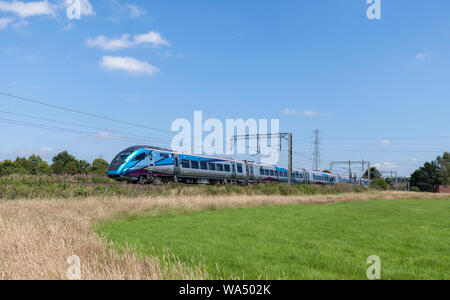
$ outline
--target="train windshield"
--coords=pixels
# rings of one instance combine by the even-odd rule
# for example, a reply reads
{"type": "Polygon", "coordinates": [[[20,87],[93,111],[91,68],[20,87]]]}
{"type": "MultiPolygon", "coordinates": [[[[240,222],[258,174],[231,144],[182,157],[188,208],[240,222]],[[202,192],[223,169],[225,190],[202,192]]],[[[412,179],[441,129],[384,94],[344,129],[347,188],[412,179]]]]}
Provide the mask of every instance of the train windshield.
{"type": "Polygon", "coordinates": [[[128,157],[130,155],[135,151],[143,147],[131,147],[119,153],[113,160],[111,164],[111,167],[119,167],[128,157]]]}

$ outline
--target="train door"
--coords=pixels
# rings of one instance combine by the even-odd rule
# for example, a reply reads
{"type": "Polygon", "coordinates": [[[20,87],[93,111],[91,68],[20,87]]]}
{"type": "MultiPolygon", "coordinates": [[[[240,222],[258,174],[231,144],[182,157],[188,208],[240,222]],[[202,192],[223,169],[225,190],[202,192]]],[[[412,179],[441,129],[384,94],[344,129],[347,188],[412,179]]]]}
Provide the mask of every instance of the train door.
{"type": "Polygon", "coordinates": [[[236,163],[233,161],[229,162],[231,163],[232,179],[234,180],[237,179],[236,172],[236,163]]]}
{"type": "Polygon", "coordinates": [[[152,151],[150,153],[149,152],[147,157],[148,163],[148,168],[150,175],[153,171],[154,173],[154,161],[155,163],[154,154],[156,152],[152,151]]]}
{"type": "Polygon", "coordinates": [[[180,166],[179,155],[177,154],[173,154],[174,162],[174,174],[175,176],[179,176],[181,172],[180,171],[180,166]]]}
{"type": "Polygon", "coordinates": [[[249,180],[251,180],[252,174],[251,170],[253,170],[253,167],[246,161],[244,161],[246,169],[246,178],[247,182],[249,180]]]}

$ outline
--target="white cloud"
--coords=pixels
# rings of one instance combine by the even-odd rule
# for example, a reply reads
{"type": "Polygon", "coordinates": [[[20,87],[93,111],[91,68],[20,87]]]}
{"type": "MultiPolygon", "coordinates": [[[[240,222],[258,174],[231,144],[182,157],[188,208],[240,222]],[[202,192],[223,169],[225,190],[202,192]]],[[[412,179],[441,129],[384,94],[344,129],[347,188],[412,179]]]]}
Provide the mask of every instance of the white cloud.
{"type": "Polygon", "coordinates": [[[375,167],[378,169],[383,169],[381,170],[390,169],[396,169],[399,167],[391,162],[384,162],[382,163],[375,163],[374,166],[375,167]]]}
{"type": "Polygon", "coordinates": [[[134,4],[132,4],[126,3],[126,7],[130,10],[130,17],[133,18],[137,18],[142,16],[148,13],[143,9],[134,4]]]}
{"type": "Polygon", "coordinates": [[[122,57],[104,56],[100,62],[100,66],[108,70],[113,71],[124,71],[129,73],[129,74],[138,76],[141,75],[153,75],[159,71],[159,69],[153,66],[146,62],[135,59],[131,57],[122,57]]]}
{"type": "Polygon", "coordinates": [[[54,152],[54,149],[50,147],[42,147],[38,149],[34,149],[26,147],[21,147],[10,153],[3,153],[3,156],[7,157],[11,157],[13,159],[16,157],[28,157],[32,155],[41,156],[39,157],[45,158],[43,159],[48,158],[48,156],[54,152]]]}
{"type": "Polygon", "coordinates": [[[382,146],[387,146],[391,145],[391,141],[387,139],[382,140],[380,143],[382,146]]]}
{"type": "Polygon", "coordinates": [[[166,59],[173,58],[173,57],[179,59],[183,59],[184,57],[184,55],[180,53],[181,54],[172,54],[171,52],[167,51],[163,52],[165,53],[159,52],[156,54],[166,59]]]}
{"type": "Polygon", "coordinates": [[[47,0],[43,1],[27,2],[17,1],[15,0],[11,2],[4,1],[0,1],[0,11],[13,13],[17,14],[20,18],[26,18],[39,15],[53,15],[55,12],[55,8],[47,0]]]}
{"type": "Polygon", "coordinates": [[[166,46],[170,46],[170,43],[161,36],[159,32],[151,31],[145,34],[135,35],[134,38],[135,43],[139,45],[140,44],[151,44],[155,47],[162,45],[166,46]]]}
{"type": "Polygon", "coordinates": [[[320,115],[319,114],[319,113],[313,110],[309,110],[305,111],[299,113],[304,116],[308,116],[312,117],[320,115]]]}
{"type": "Polygon", "coordinates": [[[296,110],[285,108],[287,109],[285,109],[281,112],[286,115],[296,115],[298,114],[296,110]]]}
{"type": "Polygon", "coordinates": [[[423,52],[425,53],[420,53],[416,55],[416,59],[419,59],[420,60],[425,58],[429,56],[430,56],[431,53],[429,52],[423,52]]]}
{"type": "Polygon", "coordinates": [[[170,46],[170,43],[166,40],[158,33],[154,31],[150,31],[149,33],[145,34],[135,35],[132,41],[130,34],[124,34],[119,38],[111,39],[103,35],[101,35],[95,38],[88,38],[86,41],[86,45],[90,47],[97,47],[103,50],[116,50],[130,48],[135,47],[142,44],[152,44],[155,48],[161,45],[170,46]]]}
{"type": "Polygon", "coordinates": [[[28,26],[29,24],[29,22],[25,20],[21,20],[11,25],[12,28],[17,29],[23,28],[28,26]]]}
{"type": "Polygon", "coordinates": [[[15,20],[12,18],[0,18],[0,30],[6,29],[10,23],[11,23],[15,20]]]}
{"type": "Polygon", "coordinates": [[[73,23],[69,22],[71,23],[68,23],[64,26],[60,29],[64,31],[69,31],[73,29],[75,27],[73,23]]]}
{"type": "Polygon", "coordinates": [[[280,113],[287,115],[298,115],[308,117],[327,116],[332,114],[330,113],[321,113],[314,110],[298,111],[294,109],[290,109],[286,108],[280,113]]]}
{"type": "Polygon", "coordinates": [[[111,133],[103,132],[98,132],[95,136],[99,138],[111,139],[116,138],[116,137],[110,134],[111,133]]]}
{"type": "Polygon", "coordinates": [[[115,39],[110,39],[103,35],[101,35],[96,38],[88,38],[86,42],[86,45],[90,47],[96,47],[100,48],[104,50],[117,50],[121,49],[130,48],[134,46],[133,42],[129,40],[130,36],[129,34],[125,34],[120,37],[121,38],[115,39]]]}

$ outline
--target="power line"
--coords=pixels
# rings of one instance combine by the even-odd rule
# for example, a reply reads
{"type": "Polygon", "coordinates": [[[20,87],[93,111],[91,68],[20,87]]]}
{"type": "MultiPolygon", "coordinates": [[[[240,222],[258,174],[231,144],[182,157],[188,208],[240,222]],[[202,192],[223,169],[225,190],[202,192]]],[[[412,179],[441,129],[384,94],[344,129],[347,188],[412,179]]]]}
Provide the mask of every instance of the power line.
{"type": "Polygon", "coordinates": [[[427,136],[429,137],[325,137],[322,139],[327,140],[381,140],[385,139],[392,140],[425,140],[446,139],[450,139],[450,136],[437,136],[433,137],[427,136]]]}
{"type": "Polygon", "coordinates": [[[68,125],[75,126],[92,129],[103,131],[113,132],[122,134],[126,134],[129,135],[146,139],[148,139],[148,141],[153,140],[158,140],[161,142],[170,142],[169,140],[160,138],[144,136],[122,131],[102,128],[85,125],[70,122],[54,120],[45,118],[39,117],[23,114],[9,112],[0,110],[0,113],[8,114],[17,116],[22,117],[38,120],[51,122],[68,125]]]}
{"type": "Polygon", "coordinates": [[[365,152],[384,153],[406,153],[410,152],[421,153],[427,153],[444,152],[449,150],[437,150],[439,151],[427,150],[424,151],[420,150],[374,150],[354,149],[326,149],[323,151],[327,151],[346,152],[365,152]]]}
{"type": "Polygon", "coordinates": [[[98,133],[89,132],[80,130],[59,127],[42,124],[37,123],[14,120],[10,119],[0,118],[0,122],[15,125],[43,129],[64,133],[76,134],[94,137],[101,138],[106,138],[116,140],[123,140],[142,143],[149,142],[146,140],[132,138],[123,136],[107,135],[102,135],[98,133]]]}
{"type": "Polygon", "coordinates": [[[123,124],[142,128],[160,132],[164,133],[173,134],[173,132],[146,126],[134,123],[113,119],[95,114],[84,112],[77,110],[61,106],[51,104],[36,100],[28,98],[17,96],[9,93],[5,93],[0,91],[0,95],[27,102],[41,105],[61,110],[91,117],[95,118],[109,121],[123,124]]]}
{"type": "MultiPolygon", "coordinates": [[[[12,98],[13,99],[45,106],[61,110],[91,117],[104,120],[122,124],[151,130],[167,134],[173,135],[175,132],[160,129],[126,121],[123,121],[91,113],[85,112],[62,106],[50,104],[45,102],[29,98],[27,98],[0,91],[0,95],[12,98]]],[[[200,138],[190,135],[190,137],[195,141],[199,141],[204,142],[200,138]]]]}

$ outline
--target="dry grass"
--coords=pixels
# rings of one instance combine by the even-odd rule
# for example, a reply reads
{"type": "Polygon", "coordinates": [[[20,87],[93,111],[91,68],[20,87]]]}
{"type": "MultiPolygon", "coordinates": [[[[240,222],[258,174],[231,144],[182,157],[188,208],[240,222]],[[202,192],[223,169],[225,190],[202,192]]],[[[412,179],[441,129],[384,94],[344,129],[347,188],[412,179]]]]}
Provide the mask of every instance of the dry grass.
{"type": "Polygon", "coordinates": [[[92,228],[103,220],[108,220],[127,215],[154,215],[169,212],[208,210],[218,209],[226,207],[251,207],[267,205],[307,204],[355,201],[367,201],[373,199],[397,199],[401,198],[416,199],[449,199],[449,195],[445,195],[393,192],[305,196],[284,197],[276,196],[225,196],[211,197],[204,196],[147,198],[90,198],[74,200],[17,200],[0,202],[0,279],[67,279],[66,273],[69,266],[66,261],[69,256],[76,255],[80,257],[82,269],[82,279],[200,279],[208,277],[203,267],[189,268],[180,263],[176,258],[169,255],[164,259],[138,257],[132,249],[126,249],[120,254],[115,251],[112,246],[93,232],[92,228]]]}

